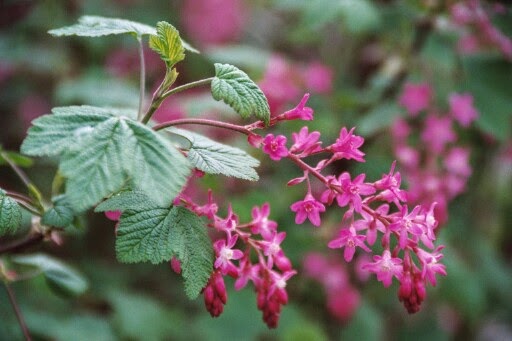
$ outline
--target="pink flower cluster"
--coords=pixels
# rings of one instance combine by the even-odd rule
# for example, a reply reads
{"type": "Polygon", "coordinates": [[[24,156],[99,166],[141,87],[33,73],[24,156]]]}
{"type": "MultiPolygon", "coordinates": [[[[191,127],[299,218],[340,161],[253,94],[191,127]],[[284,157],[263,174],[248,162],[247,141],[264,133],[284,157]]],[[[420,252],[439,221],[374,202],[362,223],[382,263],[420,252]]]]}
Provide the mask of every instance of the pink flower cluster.
{"type": "Polygon", "coordinates": [[[269,220],[270,208],[268,203],[252,208],[252,221],[241,224],[238,217],[229,205],[227,215],[223,217],[217,215],[218,206],[213,200],[210,189],[207,203],[203,205],[197,205],[189,198],[182,194],[176,201],[181,203],[199,216],[206,216],[210,221],[209,226],[216,230],[218,237],[214,242],[215,257],[214,268],[210,279],[203,291],[206,308],[214,318],[223,313],[223,308],[227,301],[227,294],[223,277],[227,275],[235,279],[235,290],[243,289],[250,280],[254,285],[257,296],[257,308],[263,312],[263,319],[270,329],[277,327],[282,306],[288,303],[288,295],[286,289],[287,282],[296,272],[281,248],[281,244],[286,236],[286,232],[277,232],[277,222],[269,220]],[[252,256],[257,256],[257,262],[253,263],[252,256]]]}
{"type": "Polygon", "coordinates": [[[479,0],[464,0],[456,3],[451,7],[451,17],[454,23],[463,30],[462,36],[459,41],[459,50],[463,53],[473,53],[485,47],[496,47],[508,60],[512,59],[512,40],[492,24],[490,14],[501,14],[507,11],[506,6],[498,3],[493,5],[484,3],[479,0]]]}
{"type": "Polygon", "coordinates": [[[333,72],[329,67],[317,61],[304,65],[300,65],[297,63],[293,63],[278,55],[274,55],[268,61],[263,78],[258,84],[267,97],[270,107],[272,113],[280,112],[285,104],[295,100],[300,96],[301,92],[305,89],[318,94],[327,94],[331,92],[333,80],[333,72]],[[297,72],[298,68],[303,71],[297,72]]]}
{"type": "MultiPolygon", "coordinates": [[[[287,137],[280,135],[268,134],[263,140],[263,150],[272,160],[289,159],[303,171],[302,176],[290,180],[287,185],[291,186],[306,182],[307,189],[304,199],[295,202],[290,207],[295,214],[295,223],[300,224],[308,220],[315,226],[321,226],[321,216],[329,206],[337,206],[344,209],[340,224],[339,235],[328,243],[329,248],[342,248],[345,261],[352,261],[357,251],[371,253],[380,235],[380,243],[384,249],[383,254],[374,255],[373,262],[369,262],[361,268],[375,275],[387,288],[395,277],[400,283],[399,297],[410,313],[418,311],[425,296],[425,284],[436,285],[436,274],[446,275],[445,266],[439,263],[442,257],[441,251],[443,247],[435,247],[436,231],[438,223],[434,216],[435,202],[426,206],[417,205],[410,209],[408,195],[401,187],[401,174],[395,171],[395,162],[391,167],[390,172],[375,182],[365,182],[365,173],[353,177],[347,172],[336,174],[323,175],[335,161],[342,159],[363,162],[365,154],[359,149],[365,141],[362,137],[354,134],[354,128],[348,130],[343,127],[334,143],[323,148],[319,132],[309,132],[308,127],[303,127],[299,132],[292,135],[293,143],[289,149],[286,145],[287,137]],[[311,177],[319,180],[324,189],[318,195],[312,192],[311,177]],[[327,154],[314,167],[303,160],[310,156],[317,156],[327,154]]],[[[417,114],[423,108],[424,104],[415,108],[417,114]]],[[[422,91],[430,96],[430,91],[422,91]]],[[[421,95],[414,96],[421,99],[421,95]]]]}
{"type": "Polygon", "coordinates": [[[406,83],[399,101],[405,107],[411,118],[407,119],[401,118],[396,121],[392,128],[392,135],[394,143],[394,152],[399,162],[404,168],[404,173],[409,183],[408,200],[412,203],[427,205],[432,202],[437,202],[436,211],[436,218],[443,223],[447,217],[447,204],[455,197],[464,191],[468,179],[472,171],[469,164],[470,152],[469,148],[457,145],[458,136],[453,126],[458,125],[462,128],[467,128],[478,117],[478,113],[473,104],[473,97],[467,93],[462,94],[454,93],[449,96],[449,110],[446,114],[435,108],[432,102],[432,89],[427,83],[419,84],[406,83]],[[417,128],[421,143],[411,144],[412,136],[417,128]],[[424,113],[423,117],[418,115],[424,113]]]}

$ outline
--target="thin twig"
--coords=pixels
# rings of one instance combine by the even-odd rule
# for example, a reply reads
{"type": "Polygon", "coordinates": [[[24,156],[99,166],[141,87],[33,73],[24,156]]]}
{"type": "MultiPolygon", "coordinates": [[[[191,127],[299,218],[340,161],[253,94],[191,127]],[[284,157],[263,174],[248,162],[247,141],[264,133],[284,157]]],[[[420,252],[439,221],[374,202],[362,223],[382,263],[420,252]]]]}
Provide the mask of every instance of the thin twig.
{"type": "Polygon", "coordinates": [[[34,233],[29,235],[22,239],[13,241],[5,245],[0,245],[0,254],[15,252],[29,247],[33,245],[35,245],[42,241],[44,237],[43,234],[39,233],[34,233]]]}
{"type": "Polygon", "coordinates": [[[16,299],[15,295],[13,291],[10,287],[7,282],[4,282],[5,287],[9,297],[9,300],[12,306],[16,316],[21,329],[25,338],[25,340],[30,341],[32,340],[29,331],[22,314],[17,302],[16,299]]]}
{"type": "Polygon", "coordinates": [[[139,120],[142,118],[143,114],[144,101],[145,93],[145,83],[146,79],[145,70],[145,63],[143,45],[142,37],[140,35],[138,38],[139,47],[138,48],[139,52],[140,68],[140,81],[139,87],[140,85],[139,101],[138,116],[137,116],[139,120]]]}
{"type": "Polygon", "coordinates": [[[234,124],[217,121],[207,119],[193,118],[187,118],[185,119],[178,119],[161,123],[154,126],[153,130],[157,131],[165,128],[173,126],[189,124],[202,125],[216,127],[230,130],[238,132],[247,135],[248,135],[252,132],[250,130],[243,126],[238,125],[234,124]]]}
{"type": "Polygon", "coordinates": [[[32,183],[28,177],[10,158],[7,154],[2,151],[0,151],[0,155],[9,165],[14,171],[27,188],[33,187],[32,183]]]}

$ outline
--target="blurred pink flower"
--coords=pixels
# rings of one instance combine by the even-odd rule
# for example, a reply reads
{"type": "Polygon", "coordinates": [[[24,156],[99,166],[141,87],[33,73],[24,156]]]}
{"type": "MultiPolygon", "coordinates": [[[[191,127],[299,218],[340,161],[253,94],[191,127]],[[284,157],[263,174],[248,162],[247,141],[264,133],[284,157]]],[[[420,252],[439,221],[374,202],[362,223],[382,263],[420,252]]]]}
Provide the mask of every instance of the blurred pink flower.
{"type": "Polygon", "coordinates": [[[419,112],[426,109],[429,105],[432,95],[432,91],[430,86],[426,83],[416,84],[410,83],[406,83],[403,90],[402,94],[399,100],[399,104],[403,106],[412,116],[416,116],[419,112]]]}
{"type": "Polygon", "coordinates": [[[455,133],[452,128],[452,120],[450,117],[446,116],[443,117],[431,114],[426,118],[425,122],[425,126],[421,136],[422,141],[435,153],[441,153],[447,143],[456,141],[457,137],[455,133]]]}
{"type": "Polygon", "coordinates": [[[191,37],[193,41],[205,46],[210,45],[216,45],[231,42],[236,40],[242,35],[245,22],[245,10],[243,0],[188,0],[184,2],[181,15],[183,27],[187,35],[191,37]]]}
{"type": "Polygon", "coordinates": [[[470,151],[468,148],[458,147],[452,147],[444,158],[444,162],[445,166],[449,172],[465,177],[468,177],[472,171],[469,162],[470,151]]]}
{"type": "Polygon", "coordinates": [[[331,92],[332,88],[333,77],[333,73],[331,69],[325,65],[319,62],[313,62],[307,66],[304,74],[304,78],[306,89],[316,93],[323,94],[327,94],[331,92]]]}
{"type": "Polygon", "coordinates": [[[478,113],[473,104],[473,97],[470,93],[460,94],[454,93],[449,96],[450,112],[454,119],[458,121],[463,127],[467,127],[478,117],[478,113]]]}

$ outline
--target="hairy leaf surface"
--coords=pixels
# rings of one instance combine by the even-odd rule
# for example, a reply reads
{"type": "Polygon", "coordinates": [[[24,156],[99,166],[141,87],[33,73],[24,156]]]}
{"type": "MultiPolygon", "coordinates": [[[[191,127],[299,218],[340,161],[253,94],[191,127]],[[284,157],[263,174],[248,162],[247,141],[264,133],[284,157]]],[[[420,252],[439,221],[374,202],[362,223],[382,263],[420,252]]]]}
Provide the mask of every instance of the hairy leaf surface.
{"type": "Polygon", "coordinates": [[[202,135],[185,130],[179,129],[170,129],[170,132],[183,136],[192,144],[188,152],[188,158],[194,167],[206,173],[215,174],[220,174],[247,180],[256,181],[260,178],[253,167],[259,166],[260,162],[241,149],[229,146],[212,140],[202,135]]]}
{"type": "Polygon", "coordinates": [[[22,214],[21,209],[17,202],[13,199],[6,195],[6,192],[0,189],[0,236],[10,233],[15,233],[19,227],[21,223],[22,214]]]}
{"type": "Polygon", "coordinates": [[[215,76],[211,84],[211,91],[214,99],[218,101],[222,100],[231,107],[244,118],[248,118],[252,115],[268,124],[270,119],[270,111],[268,102],[265,96],[259,87],[249,78],[247,74],[234,66],[227,64],[223,64],[215,63],[215,76]]]}
{"type": "Polygon", "coordinates": [[[75,217],[74,212],[70,204],[66,199],[65,196],[61,196],[54,199],[54,206],[47,210],[42,217],[41,221],[43,225],[51,226],[60,227],[64,228],[72,224],[75,217]]]}
{"type": "Polygon", "coordinates": [[[22,151],[29,155],[61,155],[60,169],[63,175],[68,178],[66,189],[67,196],[74,209],[82,211],[97,203],[110,194],[119,191],[128,180],[145,193],[158,204],[169,205],[185,183],[190,169],[190,163],[170,142],[146,126],[123,116],[118,116],[119,112],[111,112],[109,108],[100,108],[84,106],[53,109],[54,115],[46,115],[36,120],[22,146],[22,151]]]}

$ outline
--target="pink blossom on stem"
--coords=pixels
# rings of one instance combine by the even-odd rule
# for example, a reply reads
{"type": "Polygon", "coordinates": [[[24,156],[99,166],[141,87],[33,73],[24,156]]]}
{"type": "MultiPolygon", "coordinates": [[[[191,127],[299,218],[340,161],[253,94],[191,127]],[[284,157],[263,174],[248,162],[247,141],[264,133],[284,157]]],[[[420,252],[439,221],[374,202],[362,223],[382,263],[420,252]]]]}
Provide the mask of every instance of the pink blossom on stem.
{"type": "Polygon", "coordinates": [[[294,143],[290,149],[290,152],[302,152],[301,155],[306,156],[320,149],[321,142],[319,142],[320,134],[317,130],[309,133],[307,125],[297,133],[292,133],[292,138],[294,143]]]}
{"type": "Polygon", "coordinates": [[[339,138],[336,140],[335,144],[331,145],[330,148],[336,154],[334,155],[338,160],[343,158],[348,160],[353,159],[359,162],[364,162],[364,156],[365,154],[358,149],[364,142],[364,138],[353,134],[354,128],[349,131],[344,127],[343,127],[340,132],[339,138]]]}
{"type": "Polygon", "coordinates": [[[217,255],[217,258],[214,263],[214,267],[220,270],[223,275],[229,274],[236,278],[238,271],[236,267],[230,260],[237,260],[243,257],[243,252],[237,249],[232,249],[236,243],[239,235],[234,235],[228,239],[227,245],[226,240],[222,239],[218,240],[214,243],[214,249],[217,255]]]}
{"type": "Polygon", "coordinates": [[[333,240],[328,243],[328,248],[340,248],[344,247],[344,257],[345,261],[350,262],[354,255],[357,247],[361,248],[367,252],[372,252],[364,243],[366,236],[358,235],[353,225],[348,228],[341,229],[339,238],[333,240]]]}
{"type": "Polygon", "coordinates": [[[445,247],[443,245],[439,245],[432,253],[430,253],[420,248],[419,247],[416,251],[418,258],[422,264],[422,271],[421,276],[430,282],[432,286],[436,286],[436,274],[446,276],[446,266],[438,262],[443,258],[443,254],[439,252],[445,247]]]}
{"type": "Polygon", "coordinates": [[[308,121],[313,120],[313,116],[314,112],[312,108],[305,106],[310,96],[307,92],[303,97],[298,105],[294,108],[284,113],[277,118],[279,119],[288,120],[292,120],[299,119],[308,121]]]}
{"type": "Polygon", "coordinates": [[[405,249],[407,245],[409,236],[410,234],[416,240],[424,233],[423,222],[419,213],[421,209],[421,205],[417,205],[409,214],[408,210],[407,205],[403,205],[400,213],[396,217],[393,223],[389,225],[389,230],[399,233],[399,245],[401,249],[405,249]]]}
{"type": "Polygon", "coordinates": [[[376,192],[375,186],[364,182],[365,174],[360,174],[352,181],[351,181],[349,172],[344,172],[339,177],[338,181],[342,190],[343,191],[336,196],[337,202],[340,207],[343,207],[350,203],[351,203],[356,212],[361,212],[362,208],[362,200],[361,195],[370,195],[376,192]]]}
{"type": "Polygon", "coordinates": [[[272,134],[268,134],[263,141],[263,151],[270,156],[271,160],[278,161],[282,158],[288,156],[288,151],[286,147],[287,138],[283,135],[279,135],[276,137],[272,134]]]}
{"type": "Polygon", "coordinates": [[[106,217],[110,220],[115,221],[119,221],[120,218],[122,213],[120,210],[115,210],[117,211],[107,211],[104,213],[106,217]]]}
{"type": "Polygon", "coordinates": [[[478,117],[478,113],[473,104],[473,97],[470,93],[460,94],[454,93],[449,96],[450,112],[454,119],[458,121],[463,127],[467,127],[478,117]]]}
{"type": "Polygon", "coordinates": [[[296,224],[301,224],[307,219],[315,226],[320,226],[321,222],[320,216],[320,212],[325,212],[325,206],[314,198],[309,192],[305,197],[304,200],[298,201],[291,205],[290,207],[293,212],[296,212],[296,216],[295,220],[296,224]]]}
{"type": "Polygon", "coordinates": [[[268,219],[270,212],[270,206],[268,203],[264,203],[261,208],[255,206],[252,210],[251,214],[253,219],[251,223],[250,222],[251,228],[251,232],[254,234],[260,234],[264,239],[268,239],[272,237],[275,232],[277,228],[277,223],[274,221],[268,219]]]}
{"type": "Polygon", "coordinates": [[[421,111],[426,109],[429,105],[432,96],[432,92],[431,88],[428,84],[424,83],[418,84],[406,83],[402,92],[402,94],[399,100],[399,104],[403,106],[412,116],[416,116],[421,111]]]}
{"type": "Polygon", "coordinates": [[[221,219],[215,215],[214,220],[214,225],[218,230],[225,231],[230,238],[232,234],[235,231],[238,224],[238,216],[233,212],[231,204],[228,207],[228,214],[226,218],[225,219],[221,219]]]}
{"type": "Polygon", "coordinates": [[[213,196],[212,191],[210,188],[208,191],[208,203],[202,206],[196,206],[191,209],[199,216],[206,216],[208,219],[213,220],[218,210],[218,208],[217,204],[213,201],[213,196]]]}
{"type": "Polygon", "coordinates": [[[204,301],[207,310],[208,310],[212,317],[216,317],[220,316],[223,311],[223,307],[227,302],[227,294],[223,277],[218,271],[214,271],[211,276],[206,286],[203,290],[204,301]]]}
{"type": "Polygon", "coordinates": [[[401,275],[403,271],[402,260],[399,258],[391,257],[390,251],[386,249],[383,253],[382,256],[376,255],[373,258],[374,262],[362,266],[362,268],[377,275],[377,279],[383,283],[384,287],[388,287],[391,285],[393,277],[395,277],[401,281],[401,275]]]}
{"type": "Polygon", "coordinates": [[[380,216],[384,216],[388,214],[389,209],[389,205],[384,204],[377,208],[374,212],[375,216],[367,212],[363,211],[361,213],[363,219],[354,221],[353,225],[357,231],[366,230],[366,241],[369,245],[373,245],[377,238],[377,232],[379,231],[385,234],[386,230],[386,225],[376,217],[380,216]]]}
{"type": "Polygon", "coordinates": [[[249,280],[255,282],[258,277],[259,269],[260,265],[258,264],[253,265],[250,261],[248,257],[243,257],[240,261],[239,271],[238,273],[238,277],[235,282],[234,287],[236,290],[240,290],[246,286],[249,280]]]}

